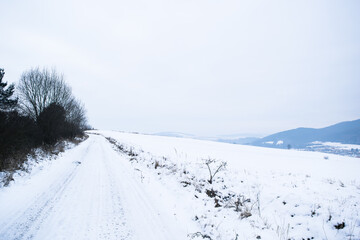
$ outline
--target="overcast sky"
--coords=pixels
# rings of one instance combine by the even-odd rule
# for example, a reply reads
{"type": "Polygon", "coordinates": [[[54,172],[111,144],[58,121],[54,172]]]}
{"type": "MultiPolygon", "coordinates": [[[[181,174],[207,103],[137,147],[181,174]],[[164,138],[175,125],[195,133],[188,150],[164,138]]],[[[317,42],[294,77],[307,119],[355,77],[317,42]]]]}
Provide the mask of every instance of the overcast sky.
{"type": "Polygon", "coordinates": [[[2,0],[0,16],[0,67],[4,68],[6,73],[4,80],[16,83],[23,71],[36,66],[54,67],[65,75],[66,81],[72,86],[74,94],[85,103],[91,125],[96,128],[150,133],[168,131],[191,133],[199,135],[242,134],[266,134],[298,127],[322,127],[342,121],[360,119],[360,1],[301,0],[295,1],[165,0],[77,0],[50,1],[46,0],[2,0]]]}

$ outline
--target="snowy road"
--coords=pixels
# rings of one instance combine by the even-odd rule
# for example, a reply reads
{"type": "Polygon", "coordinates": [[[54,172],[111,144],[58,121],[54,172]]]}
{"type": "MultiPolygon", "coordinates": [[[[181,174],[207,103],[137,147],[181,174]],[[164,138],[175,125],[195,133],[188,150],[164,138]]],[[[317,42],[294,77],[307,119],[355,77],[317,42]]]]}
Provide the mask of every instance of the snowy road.
{"type": "Polygon", "coordinates": [[[15,184],[11,187],[2,189],[0,193],[0,240],[21,239],[158,239],[186,239],[187,234],[186,230],[181,228],[174,216],[154,202],[138,176],[125,157],[114,151],[109,143],[102,136],[90,135],[89,139],[78,146],[66,152],[49,166],[25,181],[15,184]]]}

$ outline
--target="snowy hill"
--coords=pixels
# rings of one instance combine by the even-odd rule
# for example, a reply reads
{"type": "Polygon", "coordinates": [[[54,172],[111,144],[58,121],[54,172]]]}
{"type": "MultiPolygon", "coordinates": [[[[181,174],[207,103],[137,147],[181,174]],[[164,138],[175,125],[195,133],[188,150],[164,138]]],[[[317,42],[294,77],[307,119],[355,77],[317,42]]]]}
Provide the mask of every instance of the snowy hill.
{"type": "Polygon", "coordinates": [[[196,138],[196,136],[191,134],[182,133],[178,132],[158,132],[160,133],[155,133],[151,135],[162,136],[172,137],[185,138],[196,138]]]}
{"type": "Polygon", "coordinates": [[[359,216],[360,192],[359,159],[336,155],[312,152],[266,148],[181,138],[124,133],[108,131],[91,131],[89,139],[73,149],[67,151],[51,164],[42,166],[42,171],[34,171],[25,177],[16,175],[10,187],[0,189],[0,239],[158,239],[292,239],[360,239],[360,220],[359,216]]]}
{"type": "Polygon", "coordinates": [[[125,146],[130,146],[139,153],[138,162],[133,161],[137,168],[157,174],[157,178],[162,184],[170,189],[174,189],[179,198],[189,207],[184,207],[200,226],[200,232],[214,239],[246,239],[255,239],[259,236],[263,239],[312,239],[346,239],[350,232],[359,234],[360,227],[358,206],[360,197],[360,180],[358,172],[360,168],[360,161],[354,158],[332,155],[325,155],[321,153],[283,150],[236,145],[190,139],[138,135],[110,132],[100,132],[104,135],[112,138],[125,146]],[[208,184],[209,174],[205,161],[210,158],[218,161],[210,166],[213,172],[223,160],[227,164],[226,169],[218,173],[215,183],[208,184]],[[340,230],[335,227],[344,223],[349,225],[340,230]],[[215,194],[211,195],[207,190],[214,190],[215,194]],[[240,209],[236,210],[236,203],[240,209]],[[249,212],[252,216],[246,217],[249,212]]]}
{"type": "Polygon", "coordinates": [[[251,144],[251,143],[256,141],[260,139],[257,137],[240,137],[238,138],[220,138],[216,139],[216,141],[220,142],[236,144],[251,144]]]}
{"type": "Polygon", "coordinates": [[[208,136],[201,136],[176,132],[159,132],[161,133],[157,133],[151,134],[157,136],[173,137],[184,138],[188,138],[202,140],[216,141],[219,142],[237,144],[250,144],[260,139],[259,137],[246,137],[249,135],[253,135],[251,134],[240,134],[228,135],[208,136]]]}
{"type": "Polygon", "coordinates": [[[303,149],[313,145],[313,142],[333,142],[345,144],[355,144],[360,146],[360,119],[353,121],[343,122],[327,127],[318,129],[310,128],[299,128],[291,130],[280,132],[263,138],[255,141],[251,143],[251,145],[268,147],[281,148],[286,148],[290,147],[299,149],[303,149]]]}

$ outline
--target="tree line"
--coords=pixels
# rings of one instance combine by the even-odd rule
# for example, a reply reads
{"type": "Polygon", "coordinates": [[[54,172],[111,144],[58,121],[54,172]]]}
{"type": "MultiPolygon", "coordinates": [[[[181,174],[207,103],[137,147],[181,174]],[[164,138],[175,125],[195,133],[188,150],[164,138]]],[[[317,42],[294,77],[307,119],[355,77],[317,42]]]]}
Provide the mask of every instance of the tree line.
{"type": "Polygon", "coordinates": [[[57,73],[56,70],[33,68],[27,71],[23,72],[16,88],[14,84],[9,85],[4,80],[5,70],[0,68],[0,171],[14,169],[19,167],[24,159],[23,155],[28,153],[34,148],[45,145],[50,146],[56,144],[59,140],[66,139],[72,139],[78,136],[83,136],[84,132],[88,127],[85,108],[83,104],[77,99],[73,95],[71,88],[65,81],[62,74],[57,73]]]}

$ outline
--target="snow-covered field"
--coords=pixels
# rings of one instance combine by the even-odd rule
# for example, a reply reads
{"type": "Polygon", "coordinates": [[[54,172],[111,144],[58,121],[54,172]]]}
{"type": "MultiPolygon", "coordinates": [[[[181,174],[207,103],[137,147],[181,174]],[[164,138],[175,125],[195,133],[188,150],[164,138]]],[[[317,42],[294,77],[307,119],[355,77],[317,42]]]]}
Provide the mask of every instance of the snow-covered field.
{"type": "Polygon", "coordinates": [[[320,145],[333,147],[335,148],[348,150],[355,149],[360,149],[360,145],[352,144],[344,144],[336,142],[324,142],[316,141],[311,143],[315,145],[320,145]]]}
{"type": "Polygon", "coordinates": [[[323,152],[327,153],[331,153],[340,155],[349,156],[360,158],[360,145],[350,144],[344,144],[336,142],[325,142],[315,141],[305,147],[305,150],[323,152]]]}
{"type": "Polygon", "coordinates": [[[49,164],[42,165],[42,171],[35,171],[24,176],[17,176],[11,185],[0,189],[0,239],[190,239],[333,239],[360,239],[360,159],[335,155],[313,152],[264,148],[189,139],[104,131],[91,131],[90,137],[78,146],[63,153],[49,164]],[[219,168],[211,184],[208,178],[219,168]]]}

